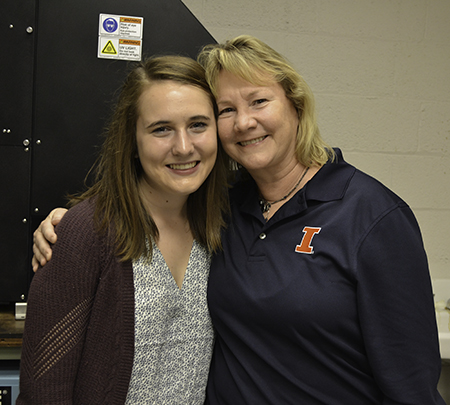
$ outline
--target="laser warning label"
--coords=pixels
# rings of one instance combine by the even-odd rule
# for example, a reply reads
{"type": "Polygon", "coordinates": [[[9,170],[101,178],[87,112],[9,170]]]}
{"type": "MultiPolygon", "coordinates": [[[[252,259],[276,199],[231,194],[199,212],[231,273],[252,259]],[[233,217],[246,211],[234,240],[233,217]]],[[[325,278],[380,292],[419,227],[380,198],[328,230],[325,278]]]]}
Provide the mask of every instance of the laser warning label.
{"type": "Polygon", "coordinates": [[[101,52],[102,54],[111,55],[117,55],[117,51],[113,44],[111,40],[109,40],[103,48],[101,52]]]}
{"type": "Polygon", "coordinates": [[[138,61],[141,60],[142,54],[143,21],[143,17],[122,16],[107,14],[100,14],[99,21],[98,44],[98,57],[101,58],[138,61]]]}

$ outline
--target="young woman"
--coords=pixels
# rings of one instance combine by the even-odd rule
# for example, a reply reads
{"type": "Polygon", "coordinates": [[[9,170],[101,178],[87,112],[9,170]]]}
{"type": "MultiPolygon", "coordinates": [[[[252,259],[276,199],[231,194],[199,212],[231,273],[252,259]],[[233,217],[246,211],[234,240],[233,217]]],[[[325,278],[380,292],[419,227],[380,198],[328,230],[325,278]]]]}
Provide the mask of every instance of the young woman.
{"type": "Polygon", "coordinates": [[[214,335],[206,301],[206,290],[211,253],[220,249],[220,231],[224,224],[221,215],[227,210],[225,157],[217,139],[216,117],[217,110],[200,65],[187,57],[156,57],[132,69],[125,82],[99,159],[96,184],[72,202],[76,204],[58,225],[58,243],[55,247],[52,261],[35,275],[30,290],[21,364],[20,395],[16,404],[131,404],[144,403],[171,404],[180,403],[203,404],[214,335]]]}

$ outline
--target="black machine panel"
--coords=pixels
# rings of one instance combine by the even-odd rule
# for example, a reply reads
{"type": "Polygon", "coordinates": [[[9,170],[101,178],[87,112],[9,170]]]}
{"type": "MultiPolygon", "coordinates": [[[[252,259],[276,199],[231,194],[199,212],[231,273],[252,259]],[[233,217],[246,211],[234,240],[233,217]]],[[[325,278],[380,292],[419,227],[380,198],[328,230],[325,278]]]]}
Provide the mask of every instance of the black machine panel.
{"type": "Polygon", "coordinates": [[[0,302],[13,302],[26,301],[27,290],[32,274],[30,265],[32,232],[53,207],[66,205],[66,195],[82,191],[85,178],[97,155],[103,128],[111,113],[116,93],[132,61],[97,58],[100,14],[143,17],[142,57],[169,53],[195,57],[202,46],[215,41],[180,0],[111,0],[94,2],[90,0],[1,0],[0,5],[0,34],[6,47],[0,65],[0,175],[0,258],[0,302]]]}

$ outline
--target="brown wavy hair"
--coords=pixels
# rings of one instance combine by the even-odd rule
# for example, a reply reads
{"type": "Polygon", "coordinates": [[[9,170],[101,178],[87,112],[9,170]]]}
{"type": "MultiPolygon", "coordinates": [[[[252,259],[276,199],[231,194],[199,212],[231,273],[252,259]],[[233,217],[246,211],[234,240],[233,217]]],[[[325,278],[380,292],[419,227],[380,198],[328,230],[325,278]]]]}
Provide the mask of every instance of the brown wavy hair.
{"type": "MultiPolygon", "coordinates": [[[[113,232],[117,255],[123,260],[136,259],[145,254],[149,260],[152,253],[146,247],[146,239],[150,237],[157,241],[159,234],[157,226],[151,216],[145,209],[140,196],[138,184],[143,171],[137,155],[136,134],[136,123],[139,115],[138,102],[142,93],[152,82],[169,80],[196,87],[205,92],[209,97],[217,120],[217,105],[205,78],[204,69],[195,61],[187,57],[169,55],[165,56],[152,57],[134,67],[128,75],[122,87],[114,113],[105,133],[105,138],[100,155],[92,169],[96,175],[94,185],[82,194],[71,199],[70,206],[87,199],[95,198],[95,222],[99,232],[113,232]]],[[[187,210],[189,225],[195,239],[213,252],[221,249],[220,231],[226,225],[223,217],[229,210],[227,187],[227,171],[224,151],[218,139],[218,150],[216,164],[202,186],[188,197],[187,210]]]]}

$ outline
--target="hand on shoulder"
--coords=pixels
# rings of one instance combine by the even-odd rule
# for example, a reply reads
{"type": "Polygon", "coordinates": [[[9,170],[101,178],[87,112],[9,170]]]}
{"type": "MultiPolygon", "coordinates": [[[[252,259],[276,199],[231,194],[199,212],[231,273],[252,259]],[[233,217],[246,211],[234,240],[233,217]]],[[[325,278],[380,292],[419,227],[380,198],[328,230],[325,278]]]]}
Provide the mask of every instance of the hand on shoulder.
{"type": "Polygon", "coordinates": [[[67,211],[65,208],[54,208],[36,230],[33,235],[33,250],[32,267],[34,272],[38,271],[39,265],[43,266],[52,258],[52,249],[50,245],[56,243],[57,239],[57,236],[55,232],[55,227],[61,220],[67,211]]]}

